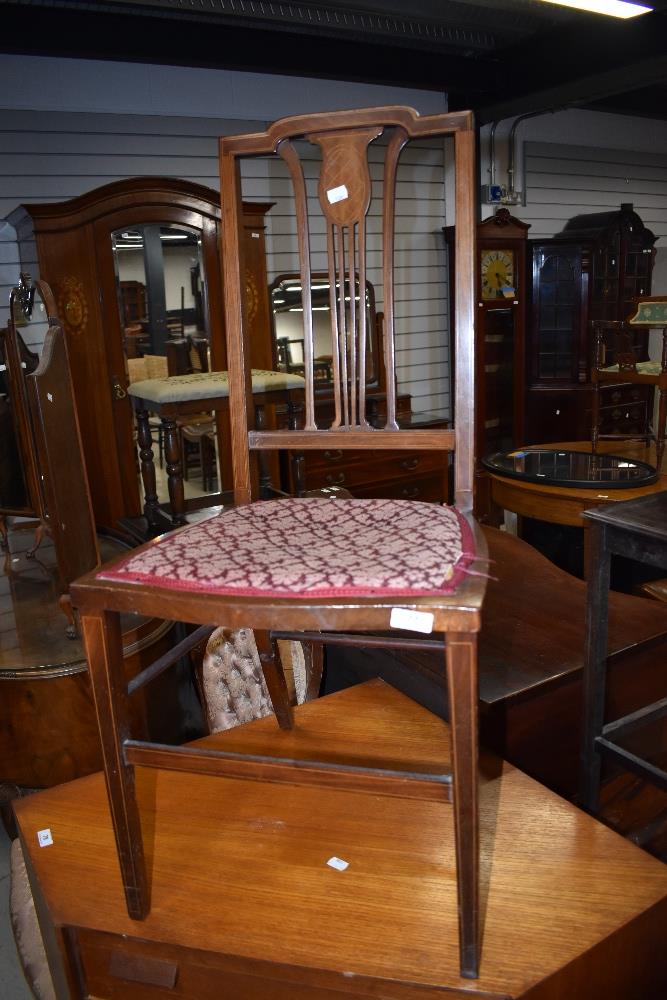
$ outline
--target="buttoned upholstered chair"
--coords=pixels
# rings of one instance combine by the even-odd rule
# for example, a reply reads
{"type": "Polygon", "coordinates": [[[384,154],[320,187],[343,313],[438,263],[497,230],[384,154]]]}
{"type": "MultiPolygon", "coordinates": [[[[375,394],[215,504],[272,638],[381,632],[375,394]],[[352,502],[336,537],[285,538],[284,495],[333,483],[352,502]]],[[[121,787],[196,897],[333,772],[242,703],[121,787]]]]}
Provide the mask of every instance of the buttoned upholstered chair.
{"type": "MultiPolygon", "coordinates": [[[[137,765],[214,773],[246,779],[288,782],[292,795],[309,785],[350,795],[349,810],[359,794],[434,799],[454,812],[452,861],[437,868],[443,881],[455,877],[450,906],[458,914],[460,974],[476,978],[479,965],[477,640],[487,573],[485,542],[471,516],[474,426],[474,126],[470,112],[421,117],[409,107],[386,107],[286,118],[261,133],[222,138],[220,146],[223,233],[222,245],[235,507],[159,538],[80,580],[73,593],[81,616],[104,755],[104,768],[128,910],[133,919],[143,920],[151,906],[134,772],[137,765]],[[127,696],[163,668],[159,663],[126,686],[121,672],[119,611],[129,607],[140,613],[172,617],[198,625],[252,629],[277,721],[275,755],[240,759],[223,749],[153,747],[130,738],[127,696]],[[415,158],[442,148],[445,136],[453,140],[456,195],[454,428],[400,429],[396,415],[396,326],[408,341],[419,329],[419,319],[406,327],[396,310],[395,258],[408,259],[412,243],[432,262],[433,284],[424,286],[424,304],[445,269],[432,234],[427,234],[430,256],[412,235],[413,210],[402,219],[403,236],[397,236],[395,205],[402,150],[409,144],[415,158]],[[275,160],[293,191],[294,231],[303,291],[304,423],[302,429],[255,429],[245,312],[240,160],[247,156],[275,160]],[[352,695],[347,712],[366,712],[369,699],[380,699],[380,709],[355,723],[352,745],[334,727],[318,737],[315,723],[335,694],[306,705],[313,723],[302,730],[288,696],[277,643],[289,639],[306,643],[440,649],[447,686],[451,754],[437,774],[416,765],[406,748],[421,746],[418,730],[404,743],[396,717],[382,708],[380,688],[352,695]],[[257,457],[263,450],[398,449],[454,452],[455,508],[406,500],[293,497],[258,501],[257,457]],[[329,275],[335,414],[331,426],[316,427],[310,272],[324,269],[329,275]],[[367,418],[366,309],[344,301],[356,278],[363,289],[371,266],[384,313],[383,351],[387,388],[385,425],[374,429],[367,418]],[[304,178],[303,162],[320,175],[316,184],[304,178]]],[[[234,781],[235,795],[243,795],[244,780],[234,781]]]]}
{"type": "Polygon", "coordinates": [[[647,444],[653,439],[656,446],[656,465],[659,470],[664,452],[667,420],[667,296],[653,296],[636,300],[636,310],[624,321],[593,321],[594,345],[594,360],[592,368],[593,399],[592,412],[592,450],[596,452],[599,440],[622,440],[644,438],[647,444]],[[612,403],[613,408],[621,410],[615,432],[603,432],[604,420],[604,409],[601,396],[604,389],[620,388],[627,385],[658,390],[658,413],[654,426],[653,413],[653,391],[646,400],[638,396],[636,401],[612,403]],[[647,331],[652,328],[662,328],[662,353],[660,361],[647,359],[638,352],[637,331],[647,331]],[[641,429],[634,425],[632,418],[635,409],[642,412],[641,429]]]}

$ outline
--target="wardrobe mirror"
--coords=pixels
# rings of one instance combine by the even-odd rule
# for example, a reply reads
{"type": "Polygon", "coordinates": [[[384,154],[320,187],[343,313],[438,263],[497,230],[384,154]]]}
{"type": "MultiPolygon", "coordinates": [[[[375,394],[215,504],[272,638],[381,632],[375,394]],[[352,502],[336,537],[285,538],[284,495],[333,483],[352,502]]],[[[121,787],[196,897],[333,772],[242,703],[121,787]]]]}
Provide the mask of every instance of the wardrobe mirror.
{"type": "MultiPolygon", "coordinates": [[[[270,293],[275,359],[275,368],[300,374],[304,371],[304,355],[303,298],[301,277],[296,274],[279,276],[271,286],[270,293]]],[[[316,384],[324,390],[333,383],[333,351],[331,333],[331,285],[327,275],[319,274],[311,278],[311,300],[312,304],[314,373],[316,384]]],[[[379,380],[378,353],[374,289],[370,282],[366,282],[365,304],[367,337],[366,344],[366,384],[375,386],[379,380]]],[[[345,308],[349,324],[350,308],[352,298],[348,285],[345,290],[345,308]]],[[[360,290],[358,279],[355,283],[354,301],[358,311],[360,303],[360,290]]],[[[359,328],[359,315],[357,311],[357,331],[359,328]]]]}
{"type": "Polygon", "coordinates": [[[178,225],[152,224],[132,226],[115,231],[111,234],[116,275],[119,310],[124,333],[125,350],[128,359],[147,355],[166,355],[165,344],[171,338],[189,336],[208,337],[205,280],[203,270],[201,235],[197,230],[178,225]]]}

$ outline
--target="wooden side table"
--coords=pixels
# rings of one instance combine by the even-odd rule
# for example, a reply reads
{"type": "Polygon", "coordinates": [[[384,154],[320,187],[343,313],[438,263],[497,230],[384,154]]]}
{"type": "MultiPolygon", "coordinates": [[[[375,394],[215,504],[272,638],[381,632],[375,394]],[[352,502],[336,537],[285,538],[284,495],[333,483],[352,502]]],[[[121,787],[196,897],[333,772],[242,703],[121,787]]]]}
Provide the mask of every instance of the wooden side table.
{"type": "MultiPolygon", "coordinates": [[[[607,663],[608,604],[611,555],[621,555],[658,567],[667,567],[667,494],[661,492],[616,505],[599,507],[585,512],[584,516],[590,523],[590,570],[588,580],[586,622],[586,653],[584,665],[584,718],[580,782],[580,800],[585,808],[593,812],[598,804],[602,754],[667,791],[667,772],[658,763],[659,746],[654,745],[660,732],[649,730],[667,716],[667,698],[660,699],[609,722],[604,722],[607,663]],[[649,734],[649,741],[637,741],[642,732],[649,734]]],[[[636,644],[637,651],[654,640],[648,639],[636,644]]]]}

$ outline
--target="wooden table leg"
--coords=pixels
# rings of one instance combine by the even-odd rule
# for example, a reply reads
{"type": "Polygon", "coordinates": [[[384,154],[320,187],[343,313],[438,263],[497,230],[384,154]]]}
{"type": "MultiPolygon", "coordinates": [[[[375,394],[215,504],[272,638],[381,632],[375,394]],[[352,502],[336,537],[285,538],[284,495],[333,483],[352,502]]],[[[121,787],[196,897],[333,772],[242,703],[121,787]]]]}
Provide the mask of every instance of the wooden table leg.
{"type": "Polygon", "coordinates": [[[137,439],[139,447],[140,465],[144,494],[144,513],[150,528],[155,532],[158,528],[158,503],[152,436],[149,421],[149,413],[147,409],[136,410],[137,430],[137,439]]]}
{"type": "Polygon", "coordinates": [[[175,418],[162,416],[162,421],[164,432],[164,446],[169,496],[171,505],[172,522],[175,527],[186,524],[185,511],[185,504],[180,434],[175,418]]]}

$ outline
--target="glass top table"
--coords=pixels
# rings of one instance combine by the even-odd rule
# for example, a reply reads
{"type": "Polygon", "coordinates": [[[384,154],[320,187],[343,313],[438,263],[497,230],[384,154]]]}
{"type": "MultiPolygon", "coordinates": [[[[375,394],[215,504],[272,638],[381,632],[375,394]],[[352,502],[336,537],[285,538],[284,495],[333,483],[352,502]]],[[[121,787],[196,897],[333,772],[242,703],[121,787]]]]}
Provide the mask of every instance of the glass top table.
{"type": "Polygon", "coordinates": [[[627,489],[653,484],[658,480],[657,469],[645,462],[615,455],[546,448],[525,448],[510,452],[492,454],[482,459],[482,465],[488,471],[497,475],[530,482],[566,487],[586,488],[627,489]]]}

